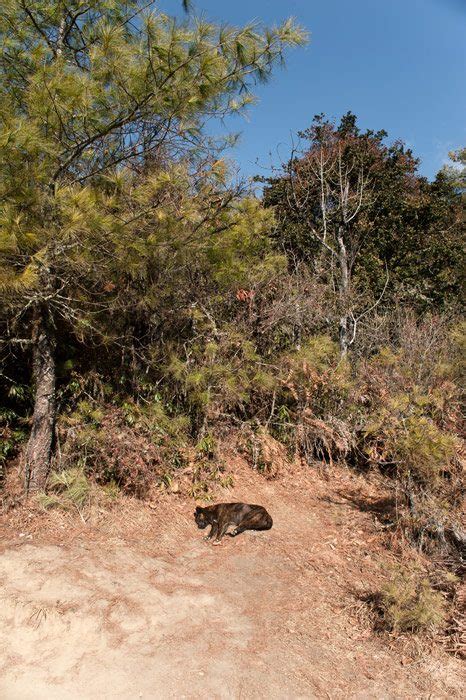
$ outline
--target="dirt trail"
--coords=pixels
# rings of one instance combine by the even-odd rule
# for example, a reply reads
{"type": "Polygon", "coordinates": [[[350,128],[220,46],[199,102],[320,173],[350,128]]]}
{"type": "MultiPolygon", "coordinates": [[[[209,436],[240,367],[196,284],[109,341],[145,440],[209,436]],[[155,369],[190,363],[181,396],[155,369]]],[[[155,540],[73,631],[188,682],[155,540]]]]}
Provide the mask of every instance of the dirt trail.
{"type": "Polygon", "coordinates": [[[369,544],[376,535],[371,515],[358,511],[335,490],[332,497],[323,497],[315,483],[283,486],[251,475],[240,480],[228,496],[265,504],[274,517],[274,528],[268,533],[247,533],[235,539],[227,538],[221,548],[206,545],[191,519],[191,506],[180,501],[167,507],[166,523],[146,509],[152,530],[141,529],[141,541],[85,530],[73,539],[66,535],[36,536],[29,543],[9,529],[0,556],[0,696],[3,700],[125,698],[365,698],[462,698],[462,670],[460,662],[440,652],[412,663],[357,623],[350,610],[352,588],[373,584],[378,574],[369,544]]]}

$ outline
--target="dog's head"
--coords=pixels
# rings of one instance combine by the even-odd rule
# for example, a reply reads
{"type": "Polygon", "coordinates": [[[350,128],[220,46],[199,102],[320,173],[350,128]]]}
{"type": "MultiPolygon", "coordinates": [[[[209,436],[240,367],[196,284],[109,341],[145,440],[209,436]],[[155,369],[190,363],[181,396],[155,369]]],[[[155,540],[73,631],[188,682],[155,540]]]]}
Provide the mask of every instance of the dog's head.
{"type": "Polygon", "coordinates": [[[202,508],[203,507],[197,506],[194,513],[194,517],[198,528],[203,529],[209,525],[209,520],[206,509],[202,508]]]}

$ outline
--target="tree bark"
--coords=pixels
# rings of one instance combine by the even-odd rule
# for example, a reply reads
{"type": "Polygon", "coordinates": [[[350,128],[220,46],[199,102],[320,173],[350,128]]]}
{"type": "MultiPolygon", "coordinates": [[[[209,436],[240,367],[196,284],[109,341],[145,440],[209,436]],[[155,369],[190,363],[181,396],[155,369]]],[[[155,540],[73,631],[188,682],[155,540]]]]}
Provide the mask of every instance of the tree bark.
{"type": "Polygon", "coordinates": [[[339,292],[341,308],[341,312],[339,324],[339,340],[341,356],[344,357],[347,355],[349,344],[349,316],[347,308],[348,306],[349,280],[349,272],[348,257],[344,239],[344,233],[343,228],[341,225],[338,230],[337,240],[338,244],[338,255],[340,271],[339,288],[339,292]]]}
{"type": "Polygon", "coordinates": [[[33,334],[33,378],[35,389],[35,399],[31,431],[25,454],[25,480],[26,492],[39,490],[45,487],[50,465],[54,436],[56,404],[55,389],[56,381],[55,342],[55,332],[45,308],[37,308],[35,312],[33,334]]]}

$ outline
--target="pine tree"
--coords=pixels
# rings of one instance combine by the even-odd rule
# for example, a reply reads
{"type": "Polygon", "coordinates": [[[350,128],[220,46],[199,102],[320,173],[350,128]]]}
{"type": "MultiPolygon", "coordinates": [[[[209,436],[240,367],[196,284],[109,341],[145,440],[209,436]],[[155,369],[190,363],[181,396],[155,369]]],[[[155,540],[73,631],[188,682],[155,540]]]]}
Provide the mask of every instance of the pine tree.
{"type": "Polygon", "coordinates": [[[286,47],[303,43],[304,35],[290,20],[272,31],[251,26],[242,28],[218,27],[201,20],[179,22],[135,0],[5,0],[0,11],[0,204],[0,293],[10,331],[9,340],[24,338],[32,347],[35,396],[31,435],[25,452],[25,480],[27,489],[43,488],[47,476],[53,444],[55,413],[56,356],[61,342],[60,324],[65,324],[78,336],[95,331],[114,304],[114,279],[121,275],[130,250],[142,257],[147,253],[148,238],[138,243],[138,220],[161,205],[160,192],[167,190],[159,184],[150,197],[134,198],[134,174],[168,171],[174,176],[173,163],[198,164],[209,159],[219,146],[203,135],[206,120],[244,110],[253,100],[250,89],[257,80],[266,80],[286,47]]]}

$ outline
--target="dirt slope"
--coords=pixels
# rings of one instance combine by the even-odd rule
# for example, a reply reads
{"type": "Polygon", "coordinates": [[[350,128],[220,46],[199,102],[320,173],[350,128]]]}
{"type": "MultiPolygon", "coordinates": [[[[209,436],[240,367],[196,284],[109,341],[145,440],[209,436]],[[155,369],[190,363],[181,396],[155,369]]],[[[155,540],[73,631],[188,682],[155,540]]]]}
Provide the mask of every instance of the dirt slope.
{"type": "Polygon", "coordinates": [[[14,518],[5,523],[0,559],[0,696],[3,700],[125,698],[462,698],[462,664],[438,650],[414,663],[358,623],[352,611],[354,589],[369,589],[377,585],[381,563],[373,555],[379,537],[370,514],[360,512],[341,493],[355,493],[360,486],[355,477],[343,476],[325,484],[313,475],[285,487],[280,481],[267,482],[244,469],[226,498],[263,503],[273,515],[274,527],[269,533],[247,533],[216,548],[206,544],[192,522],[192,505],[171,497],[152,510],[129,504],[117,517],[102,515],[100,524],[71,529],[69,520],[57,515],[48,530],[34,519],[20,532],[14,518]]]}

